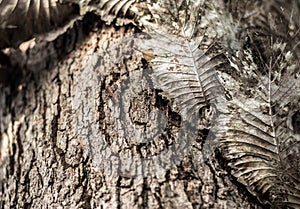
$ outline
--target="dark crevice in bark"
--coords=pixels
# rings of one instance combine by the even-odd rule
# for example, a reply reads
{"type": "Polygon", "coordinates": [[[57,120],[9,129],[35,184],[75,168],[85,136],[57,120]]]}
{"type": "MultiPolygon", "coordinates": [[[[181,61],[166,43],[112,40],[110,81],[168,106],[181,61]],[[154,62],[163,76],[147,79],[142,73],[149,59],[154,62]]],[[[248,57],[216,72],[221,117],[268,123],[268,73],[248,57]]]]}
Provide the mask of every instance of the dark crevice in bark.
{"type": "Polygon", "coordinates": [[[34,99],[35,103],[33,107],[32,108],[32,112],[35,112],[37,110],[38,106],[39,103],[38,103],[40,95],[41,89],[40,87],[39,89],[39,85],[38,80],[35,76],[32,80],[33,86],[34,95],[32,96],[34,99]]]}
{"type": "Polygon", "coordinates": [[[30,209],[32,204],[32,200],[29,202],[24,203],[24,209],[30,209]]]}
{"type": "Polygon", "coordinates": [[[14,157],[15,163],[14,161],[13,165],[16,169],[15,172],[15,181],[16,179],[15,186],[15,196],[13,201],[13,205],[17,206],[19,202],[19,188],[21,176],[22,170],[22,166],[21,161],[22,163],[23,146],[21,140],[20,132],[21,126],[19,126],[16,132],[16,136],[15,136],[17,144],[16,145],[17,153],[16,151],[14,157]]]}
{"type": "Polygon", "coordinates": [[[11,64],[9,56],[5,54],[0,50],[0,87],[4,88],[5,87],[15,89],[16,87],[16,83],[18,83],[18,79],[15,78],[15,75],[19,75],[15,72],[20,70],[18,68],[14,69],[13,68],[12,64],[11,64]]]}
{"type": "Polygon", "coordinates": [[[143,178],[143,182],[142,191],[141,196],[142,194],[142,208],[148,208],[148,196],[149,188],[147,178],[143,178]]]}
{"type": "Polygon", "coordinates": [[[99,100],[98,110],[99,116],[98,121],[99,119],[99,129],[100,131],[104,131],[104,123],[105,115],[104,106],[104,102],[102,92],[105,91],[105,82],[102,82],[100,87],[99,100]]]}
{"type": "MultiPolygon", "coordinates": [[[[42,94],[41,96],[40,103],[44,104],[43,105],[42,111],[41,115],[42,113],[42,117],[43,121],[42,119],[43,124],[42,128],[43,136],[42,134],[43,138],[47,138],[46,137],[47,132],[46,134],[47,123],[47,119],[46,115],[47,107],[47,103],[46,92],[44,90],[40,93],[42,94]]],[[[44,142],[45,146],[47,143],[46,139],[44,142]]]]}
{"type": "Polygon", "coordinates": [[[121,209],[122,202],[121,201],[121,182],[122,178],[123,177],[119,176],[116,183],[116,199],[117,209],[121,209]]]}
{"type": "Polygon", "coordinates": [[[158,208],[161,209],[163,209],[162,199],[161,192],[161,188],[160,187],[156,187],[155,190],[155,192],[153,194],[158,204],[158,208]]]}
{"type": "Polygon", "coordinates": [[[74,75],[72,71],[71,72],[71,67],[75,62],[74,58],[73,60],[72,58],[72,62],[71,62],[69,67],[67,68],[68,70],[68,77],[70,80],[70,82],[68,84],[68,97],[71,97],[72,87],[73,84],[74,86],[74,75]]]}
{"type": "Polygon", "coordinates": [[[205,162],[205,163],[209,168],[212,174],[212,179],[214,183],[213,186],[214,184],[212,195],[214,199],[212,199],[216,202],[218,197],[217,193],[218,194],[219,187],[217,178],[217,174],[215,168],[215,164],[212,163],[214,162],[210,162],[213,160],[209,159],[206,161],[205,162]]]}
{"type": "MultiPolygon", "coordinates": [[[[30,162],[30,164],[28,170],[25,171],[26,173],[24,177],[25,181],[24,179],[24,195],[22,199],[22,202],[24,202],[24,208],[30,208],[32,204],[33,200],[33,199],[37,197],[32,196],[37,194],[30,194],[30,176],[29,176],[32,169],[33,169],[35,161],[36,161],[35,156],[35,154],[33,150],[29,150],[32,152],[32,158],[30,162]],[[30,202],[27,201],[29,200],[25,198],[26,192],[28,195],[29,198],[30,196],[30,202]]],[[[29,151],[28,149],[27,151],[29,151]]]]}
{"type": "Polygon", "coordinates": [[[91,201],[93,197],[92,197],[90,185],[90,181],[89,174],[90,168],[88,164],[88,160],[86,160],[81,163],[83,163],[82,167],[83,171],[83,176],[81,178],[81,182],[85,182],[83,186],[81,187],[83,187],[81,199],[83,202],[82,207],[87,209],[91,209],[92,208],[91,201]]]}
{"type": "MultiPolygon", "coordinates": [[[[39,179],[41,184],[41,188],[44,188],[44,185],[43,178],[40,172],[40,168],[39,167],[35,165],[35,166],[37,170],[37,175],[39,179]]],[[[42,193],[41,193],[36,197],[41,197],[42,193]]]]}
{"type": "Polygon", "coordinates": [[[184,191],[186,195],[188,200],[189,200],[189,203],[190,201],[194,209],[195,207],[193,202],[192,204],[192,198],[191,194],[192,196],[191,192],[188,191],[188,181],[184,181],[183,185],[184,187],[184,191]]]}
{"type": "Polygon", "coordinates": [[[70,167],[72,167],[71,165],[66,162],[65,153],[66,152],[62,149],[58,147],[56,147],[56,152],[58,153],[60,160],[60,162],[64,169],[66,170],[70,167]]]}
{"type": "MultiPolygon", "coordinates": [[[[18,162],[15,160],[17,151],[17,147],[16,143],[13,143],[12,146],[12,153],[10,153],[10,173],[7,177],[7,180],[9,176],[13,176],[14,172],[15,174],[15,169],[16,167],[14,166],[18,166],[18,162]]],[[[13,203],[12,207],[15,206],[16,206],[17,202],[16,198],[13,203]]],[[[17,194],[18,190],[17,192],[17,188],[15,190],[15,194],[17,194]]],[[[18,181],[16,181],[15,184],[18,184],[18,181]]],[[[17,187],[17,185],[15,186],[17,187]]]]}
{"type": "MultiPolygon", "coordinates": [[[[190,166],[189,168],[186,161],[185,163],[184,159],[177,167],[178,171],[178,179],[186,181],[192,180],[197,178],[196,177],[190,168],[190,166]]],[[[191,160],[188,156],[188,162],[192,161],[191,160]]]]}
{"type": "Polygon", "coordinates": [[[14,173],[15,171],[15,159],[14,159],[16,154],[17,148],[16,149],[16,145],[14,142],[12,145],[12,152],[9,150],[10,153],[9,154],[10,158],[9,156],[10,160],[9,158],[10,162],[9,160],[9,173],[6,175],[8,175],[7,178],[10,174],[11,177],[14,173]]]}
{"type": "Polygon", "coordinates": [[[8,82],[10,78],[10,73],[9,69],[11,69],[11,65],[10,61],[9,56],[8,56],[0,50],[0,84],[1,86],[5,86],[8,85],[9,82],[8,82]]]}
{"type": "Polygon", "coordinates": [[[57,106],[57,113],[54,117],[51,123],[52,127],[51,130],[51,138],[53,141],[53,143],[55,150],[59,157],[61,165],[63,166],[65,170],[72,166],[66,162],[66,159],[65,154],[68,148],[68,142],[66,150],[64,150],[57,146],[57,136],[59,131],[59,121],[61,117],[61,113],[62,109],[61,104],[61,99],[62,95],[61,90],[62,86],[62,82],[60,78],[60,73],[59,71],[57,75],[55,78],[56,81],[58,86],[58,96],[56,104],[57,106]]]}
{"type": "MultiPolygon", "coordinates": [[[[57,114],[53,116],[53,118],[51,122],[51,132],[50,136],[53,141],[53,144],[56,149],[57,143],[58,127],[59,123],[60,113],[61,110],[60,105],[60,86],[59,88],[59,93],[58,98],[56,103],[57,107],[57,114]]],[[[58,77],[57,79],[59,79],[58,77]]],[[[60,85],[59,83],[58,85],[60,85]]]]}

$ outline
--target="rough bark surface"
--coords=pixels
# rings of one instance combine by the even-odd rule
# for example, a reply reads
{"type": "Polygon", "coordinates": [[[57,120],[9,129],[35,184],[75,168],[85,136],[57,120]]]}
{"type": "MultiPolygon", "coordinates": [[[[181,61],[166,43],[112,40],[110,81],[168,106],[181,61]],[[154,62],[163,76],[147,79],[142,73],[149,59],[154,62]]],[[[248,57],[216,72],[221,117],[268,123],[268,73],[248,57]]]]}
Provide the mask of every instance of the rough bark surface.
{"type": "Polygon", "coordinates": [[[142,177],[121,169],[114,161],[115,153],[126,153],[130,156],[142,157],[158,153],[175,143],[180,121],[177,113],[171,110],[166,100],[160,97],[157,91],[147,87],[147,80],[135,80],[140,77],[147,78],[147,64],[139,53],[126,54],[129,42],[123,42],[117,47],[109,47],[125,36],[130,37],[135,31],[135,27],[106,27],[99,21],[93,32],[86,35],[85,21],[93,17],[87,17],[54,42],[32,44],[26,52],[10,51],[12,73],[9,75],[14,81],[8,86],[1,87],[0,129],[1,137],[0,208],[231,208],[263,208],[260,204],[247,193],[246,189],[235,184],[223,167],[222,161],[216,152],[205,161],[203,159],[203,143],[207,137],[207,131],[200,132],[189,151],[179,164],[162,171],[159,175],[142,177]],[[140,144],[137,133],[147,132],[151,125],[159,120],[158,115],[165,117],[166,127],[161,134],[150,143],[140,144]],[[146,87],[137,93],[135,89],[140,84],[146,87]],[[105,158],[107,164],[100,163],[105,158]],[[120,54],[126,55],[120,60],[120,54]],[[109,154],[107,147],[112,150],[109,154]],[[118,124],[121,119],[123,124],[118,124]],[[125,128],[121,125],[127,124],[125,128]]]}

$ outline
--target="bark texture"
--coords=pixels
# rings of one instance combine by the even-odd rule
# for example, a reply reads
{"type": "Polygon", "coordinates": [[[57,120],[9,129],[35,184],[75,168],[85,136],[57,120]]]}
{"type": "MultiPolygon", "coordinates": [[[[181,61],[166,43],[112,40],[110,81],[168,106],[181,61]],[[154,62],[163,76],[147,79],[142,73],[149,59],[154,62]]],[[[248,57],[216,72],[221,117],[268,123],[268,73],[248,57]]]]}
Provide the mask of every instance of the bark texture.
{"type": "Polygon", "coordinates": [[[204,161],[203,144],[208,134],[208,129],[198,134],[189,151],[178,164],[156,173],[158,175],[138,176],[140,167],[131,166],[127,173],[119,157],[123,152],[125,156],[143,158],[161,153],[178,141],[180,118],[176,112],[172,111],[167,101],[158,94],[157,90],[149,87],[151,83],[147,81],[147,64],[140,52],[127,53],[131,41],[117,42],[125,37],[130,37],[136,30],[133,26],[119,27],[108,27],[101,22],[92,20],[94,16],[88,16],[81,21],[75,23],[74,27],[54,41],[31,44],[26,51],[10,51],[10,85],[1,87],[0,102],[1,163],[0,182],[0,208],[225,208],[246,208],[257,209],[263,207],[247,193],[245,188],[235,183],[222,165],[222,160],[217,153],[213,153],[204,161]],[[150,142],[141,142],[138,134],[147,133],[157,121],[164,121],[164,130],[158,130],[159,136],[150,142]],[[85,25],[95,25],[92,30],[85,25]],[[85,31],[92,31],[87,36],[85,31]]]}

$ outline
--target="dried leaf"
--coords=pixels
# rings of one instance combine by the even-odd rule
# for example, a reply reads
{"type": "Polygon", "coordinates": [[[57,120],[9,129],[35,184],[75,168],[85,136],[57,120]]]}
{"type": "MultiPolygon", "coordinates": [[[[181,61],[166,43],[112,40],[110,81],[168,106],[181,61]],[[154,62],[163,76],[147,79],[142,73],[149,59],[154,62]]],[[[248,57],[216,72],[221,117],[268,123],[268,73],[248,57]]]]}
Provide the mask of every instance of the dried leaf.
{"type": "Polygon", "coordinates": [[[22,42],[27,40],[31,38],[37,34],[42,34],[48,32],[52,30],[59,30],[60,27],[66,25],[75,16],[76,12],[75,6],[69,3],[65,4],[56,3],[58,2],[55,0],[14,0],[0,3],[0,48],[10,47],[12,46],[16,47],[22,42]]]}
{"type": "MultiPolygon", "coordinates": [[[[258,197],[263,203],[271,205],[274,208],[300,208],[300,136],[293,126],[291,121],[296,121],[291,117],[299,112],[300,91],[299,78],[294,76],[294,70],[287,71],[286,69],[291,65],[296,62],[293,54],[284,47],[286,45],[271,41],[266,41],[265,45],[262,49],[272,48],[273,54],[266,53],[257,46],[252,46],[253,51],[250,55],[254,58],[254,54],[260,57],[259,61],[260,65],[253,65],[250,69],[252,73],[239,71],[241,77],[247,77],[250,73],[256,84],[253,88],[253,95],[248,96],[241,93],[235,95],[232,100],[226,104],[230,111],[221,115],[218,119],[223,126],[217,127],[215,131],[217,138],[220,142],[220,150],[224,157],[227,161],[232,173],[238,181],[245,185],[251,193],[258,197]]],[[[244,54],[244,58],[249,57],[244,54]]],[[[236,62],[241,62],[241,58],[236,62]]],[[[247,82],[243,84],[247,87],[247,82]]]]}
{"type": "Polygon", "coordinates": [[[201,6],[200,1],[169,1],[159,1],[150,6],[153,17],[158,17],[155,23],[145,22],[142,24],[147,28],[147,32],[144,37],[140,36],[136,39],[137,48],[144,53],[151,51],[151,58],[146,57],[152,67],[153,73],[152,75],[156,88],[163,90],[163,94],[167,96],[176,103],[180,112],[190,115],[197,113],[203,107],[209,107],[216,98],[223,93],[223,88],[219,81],[216,68],[225,62],[222,52],[211,52],[214,45],[205,43],[205,30],[199,27],[201,19],[200,18],[201,6]]]}

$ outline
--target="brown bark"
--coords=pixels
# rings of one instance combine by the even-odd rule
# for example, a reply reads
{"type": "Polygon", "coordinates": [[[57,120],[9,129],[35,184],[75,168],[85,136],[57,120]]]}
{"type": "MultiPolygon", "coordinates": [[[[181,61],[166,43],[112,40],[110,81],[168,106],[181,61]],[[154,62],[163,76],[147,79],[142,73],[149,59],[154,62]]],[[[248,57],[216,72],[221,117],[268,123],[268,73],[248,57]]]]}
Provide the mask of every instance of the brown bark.
{"type": "MultiPolygon", "coordinates": [[[[10,86],[1,87],[0,129],[1,137],[1,151],[0,202],[1,208],[231,208],[261,208],[260,204],[246,192],[245,188],[235,183],[222,165],[222,160],[216,153],[212,153],[206,161],[202,150],[208,130],[201,131],[193,142],[191,148],[178,164],[168,167],[160,172],[148,172],[153,175],[142,176],[132,170],[126,171],[120,164],[120,155],[135,156],[139,159],[159,154],[179,142],[177,138],[180,127],[180,117],[158,93],[147,79],[147,64],[139,52],[127,53],[130,42],[115,42],[125,36],[129,37],[135,32],[135,28],[131,26],[117,28],[104,26],[101,22],[86,38],[84,23],[78,23],[70,30],[52,43],[38,43],[24,53],[11,52],[12,75],[22,73],[20,80],[13,80],[10,86]],[[164,121],[165,128],[158,131],[158,135],[153,141],[141,143],[138,133],[151,133],[151,125],[164,121]],[[145,86],[139,90],[138,85],[145,86]],[[125,56],[120,60],[120,54],[125,56]]],[[[138,163],[129,168],[144,169],[138,163]]]]}

